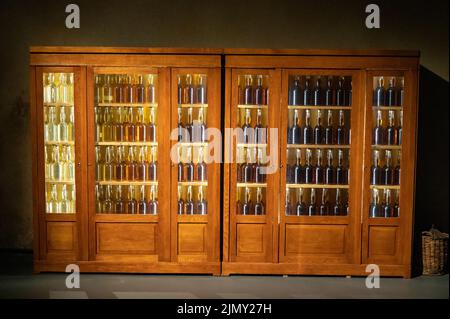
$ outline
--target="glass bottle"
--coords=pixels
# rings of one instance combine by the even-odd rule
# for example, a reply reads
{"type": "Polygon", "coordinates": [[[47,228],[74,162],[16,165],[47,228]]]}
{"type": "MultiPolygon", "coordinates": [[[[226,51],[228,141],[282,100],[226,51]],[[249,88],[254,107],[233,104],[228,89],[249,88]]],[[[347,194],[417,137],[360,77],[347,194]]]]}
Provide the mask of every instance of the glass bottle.
{"type": "Polygon", "coordinates": [[[250,215],[251,213],[251,209],[253,205],[252,205],[250,189],[247,186],[245,189],[245,193],[244,202],[242,206],[242,215],[250,215]]]}
{"type": "Polygon", "coordinates": [[[256,144],[265,144],[267,141],[267,129],[262,123],[262,113],[261,109],[257,109],[256,124],[254,130],[254,140],[256,144]]]}
{"type": "Polygon", "coordinates": [[[136,214],[138,213],[137,208],[137,202],[135,198],[135,192],[134,187],[133,185],[129,185],[128,188],[127,196],[126,209],[126,213],[129,214],[136,214]]]}
{"type": "Polygon", "coordinates": [[[203,147],[201,147],[199,148],[198,157],[198,161],[196,165],[196,172],[197,172],[196,176],[196,180],[199,181],[206,181],[207,179],[207,166],[205,162],[204,161],[203,151],[203,147]]]}
{"type": "Polygon", "coordinates": [[[305,86],[303,92],[303,105],[307,106],[312,105],[312,97],[310,85],[310,78],[308,75],[305,80],[305,86]]]}
{"type": "Polygon", "coordinates": [[[178,215],[182,215],[184,211],[184,201],[182,197],[181,188],[181,187],[179,184],[177,187],[177,213],[178,215]]]}
{"type": "Polygon", "coordinates": [[[390,150],[386,150],[385,153],[385,165],[383,168],[383,185],[393,185],[394,183],[394,173],[391,164],[391,156],[392,158],[391,152],[390,150]]]}
{"type": "Polygon", "coordinates": [[[382,171],[380,166],[379,165],[379,152],[380,151],[376,150],[374,152],[374,157],[373,164],[371,168],[371,175],[370,182],[371,180],[371,185],[380,185],[381,183],[382,171]]]}
{"type": "Polygon", "coordinates": [[[330,110],[328,110],[327,122],[327,126],[325,129],[325,144],[330,145],[335,144],[336,135],[335,130],[333,126],[332,119],[332,111],[330,110]]]}
{"type": "Polygon", "coordinates": [[[246,162],[242,167],[242,172],[243,182],[246,183],[251,183],[253,180],[253,176],[252,160],[251,153],[249,149],[247,149],[247,157],[246,162]]]}
{"type": "Polygon", "coordinates": [[[150,123],[146,124],[146,141],[149,142],[156,142],[157,140],[157,134],[155,116],[155,111],[153,107],[150,108],[149,122],[150,123]]]}
{"type": "Polygon", "coordinates": [[[290,191],[290,190],[287,186],[286,190],[285,207],[285,215],[287,216],[292,215],[293,211],[293,208],[291,204],[290,191]]]}
{"type": "Polygon", "coordinates": [[[146,159],[145,153],[145,149],[144,147],[140,147],[139,149],[139,153],[137,165],[137,172],[136,176],[139,181],[145,181],[148,176],[149,176],[149,172],[147,172],[148,167],[149,169],[149,164],[146,159]]]}
{"type": "Polygon", "coordinates": [[[50,202],[49,201],[49,206],[50,210],[49,213],[62,213],[62,211],[61,202],[59,201],[58,194],[57,186],[58,185],[54,184],[52,186],[50,202]]]}
{"type": "Polygon", "coordinates": [[[136,157],[135,148],[136,147],[130,146],[128,149],[128,154],[126,172],[127,180],[130,181],[134,181],[137,179],[136,172],[137,171],[136,169],[137,165],[135,155],[136,157]]]}
{"type": "Polygon", "coordinates": [[[198,114],[198,118],[197,131],[200,143],[201,142],[205,142],[206,140],[206,127],[204,119],[204,109],[202,108],[200,108],[198,114]]]}
{"type": "Polygon", "coordinates": [[[331,77],[330,76],[327,80],[327,85],[325,91],[325,96],[324,94],[325,99],[325,103],[323,103],[327,106],[331,106],[334,105],[333,93],[333,78],[331,77]]]}
{"type": "Polygon", "coordinates": [[[399,106],[403,106],[404,98],[404,78],[401,78],[401,81],[399,90],[397,96],[397,101],[396,105],[399,106]]]}
{"type": "Polygon", "coordinates": [[[266,90],[263,86],[263,78],[260,74],[257,79],[257,85],[255,89],[255,96],[254,100],[256,105],[265,105],[267,104],[266,97],[266,90]]]}
{"type": "Polygon", "coordinates": [[[127,120],[125,124],[126,141],[131,142],[137,141],[136,140],[136,126],[134,122],[133,109],[134,108],[131,107],[127,108],[127,120]]]}
{"type": "Polygon", "coordinates": [[[117,161],[115,177],[117,181],[122,181],[126,180],[126,174],[127,164],[125,156],[125,150],[124,146],[119,146],[117,149],[117,161]]]}
{"type": "Polygon", "coordinates": [[[192,111],[192,107],[188,108],[188,120],[186,126],[186,136],[185,138],[186,142],[194,142],[193,131],[193,122],[192,111]]]}
{"type": "Polygon", "coordinates": [[[136,102],[135,91],[133,88],[134,83],[133,78],[130,74],[126,78],[126,82],[124,86],[125,100],[126,103],[134,103],[136,102]]]}
{"type": "Polygon", "coordinates": [[[373,195],[372,201],[369,208],[369,217],[372,218],[382,217],[382,211],[381,206],[379,203],[379,190],[377,189],[373,189],[372,192],[372,197],[373,195]]]}
{"type": "Polygon", "coordinates": [[[178,182],[180,182],[184,181],[184,165],[182,161],[182,151],[181,147],[178,147],[177,152],[178,150],[178,163],[177,168],[178,182]]]}
{"type": "Polygon", "coordinates": [[[54,127],[52,122],[52,118],[53,114],[52,107],[44,107],[44,141],[47,142],[52,140],[53,138],[53,131],[54,127]]]}
{"type": "Polygon", "coordinates": [[[301,144],[302,142],[302,130],[299,124],[299,117],[298,110],[294,110],[294,120],[293,125],[289,128],[288,129],[288,144],[301,144]]]}
{"type": "Polygon", "coordinates": [[[101,155],[101,150],[100,146],[96,146],[95,149],[95,164],[96,166],[95,171],[96,181],[104,181],[104,169],[105,161],[104,163],[103,158],[101,155]]]}
{"type": "Polygon", "coordinates": [[[398,103],[397,102],[395,83],[395,77],[391,77],[389,80],[389,83],[388,88],[386,92],[386,98],[385,96],[386,104],[389,106],[394,106],[398,103]]]}
{"type": "Polygon", "coordinates": [[[344,209],[341,203],[341,201],[340,196],[341,198],[340,191],[342,191],[338,188],[337,190],[336,188],[336,196],[335,205],[333,206],[333,210],[332,215],[335,216],[339,216],[344,215],[343,213],[343,209],[344,209]]]}
{"type": "Polygon", "coordinates": [[[158,176],[157,171],[157,160],[156,147],[151,147],[150,150],[150,160],[148,163],[148,170],[147,174],[149,182],[150,181],[157,181],[158,176]]]}
{"type": "Polygon", "coordinates": [[[158,203],[156,186],[155,185],[151,185],[150,190],[150,200],[147,207],[148,211],[148,214],[153,215],[157,215],[158,213],[158,208],[159,204],[158,203]]]}
{"type": "Polygon", "coordinates": [[[60,117],[58,126],[59,132],[59,141],[68,141],[68,134],[69,136],[68,130],[68,126],[66,120],[66,114],[64,108],[61,107],[60,110],[60,117]]]}
{"type": "Polygon", "coordinates": [[[140,75],[138,77],[138,82],[136,86],[136,102],[139,103],[145,103],[145,87],[143,83],[143,77],[144,76],[140,75]]]}
{"type": "Polygon", "coordinates": [[[297,198],[296,211],[296,215],[298,216],[302,216],[307,215],[307,209],[306,205],[303,200],[303,188],[299,188],[297,191],[297,198]]]}
{"type": "Polygon", "coordinates": [[[317,214],[316,194],[316,189],[312,188],[310,194],[310,202],[308,206],[308,214],[309,216],[313,216],[317,214]]]}
{"type": "Polygon", "coordinates": [[[322,103],[322,94],[321,85],[321,81],[320,77],[317,77],[316,82],[313,93],[313,105],[316,106],[320,106],[322,103]]]}
{"type": "Polygon", "coordinates": [[[337,128],[337,144],[340,145],[345,145],[349,144],[349,139],[348,137],[349,135],[345,126],[344,120],[345,121],[344,111],[340,109],[339,114],[339,124],[337,128]]]}
{"type": "Polygon", "coordinates": [[[145,142],[147,134],[146,133],[146,128],[147,128],[144,122],[144,117],[143,110],[142,108],[138,108],[137,120],[135,127],[136,133],[136,141],[143,142],[145,142]]]}
{"type": "Polygon", "coordinates": [[[113,101],[113,89],[111,85],[111,77],[110,75],[106,75],[106,80],[103,86],[103,102],[106,103],[112,103],[113,101]]]}
{"type": "Polygon", "coordinates": [[[304,175],[304,179],[306,184],[310,184],[315,183],[315,176],[314,171],[315,173],[315,168],[312,164],[312,160],[311,162],[312,157],[312,153],[310,149],[307,149],[306,152],[306,157],[304,171],[305,171],[304,175]]]}
{"type": "Polygon", "coordinates": [[[398,145],[398,133],[397,129],[395,125],[394,111],[390,110],[388,114],[388,126],[386,130],[387,144],[390,145],[398,145]]]}
{"type": "Polygon", "coordinates": [[[149,73],[147,81],[147,85],[145,88],[145,102],[153,106],[155,103],[156,105],[156,96],[155,79],[155,75],[149,73]]]}
{"type": "Polygon", "coordinates": [[[65,175],[66,179],[70,181],[74,181],[75,177],[75,172],[74,155],[72,151],[72,147],[70,146],[65,146],[66,148],[66,153],[65,151],[66,157],[66,168],[65,175]]]}
{"type": "Polygon", "coordinates": [[[289,159],[289,154],[290,152],[288,148],[286,151],[286,182],[287,184],[294,183],[294,176],[295,176],[294,172],[295,168],[295,164],[293,165],[290,164],[289,159]]]}
{"type": "Polygon", "coordinates": [[[324,140],[324,128],[322,125],[322,114],[321,110],[318,110],[317,113],[317,123],[314,129],[314,144],[323,144],[324,140]]]}
{"type": "Polygon", "coordinates": [[[253,129],[251,125],[251,110],[249,109],[245,109],[245,121],[243,126],[242,127],[243,133],[244,143],[253,143],[253,129]]]}
{"type": "Polygon", "coordinates": [[[197,103],[196,98],[194,85],[193,87],[193,78],[191,74],[187,74],[186,77],[187,86],[185,88],[187,96],[187,103],[189,104],[193,104],[197,103]]]}
{"type": "Polygon", "coordinates": [[[124,129],[123,116],[123,111],[122,107],[117,107],[116,110],[116,117],[115,126],[114,131],[115,129],[115,136],[114,140],[118,142],[120,142],[124,141],[125,133],[124,129]]]}
{"type": "Polygon", "coordinates": [[[201,185],[198,190],[198,199],[197,203],[196,214],[203,215],[207,215],[207,201],[204,199],[203,188],[201,185]]]}
{"type": "Polygon", "coordinates": [[[339,77],[338,81],[338,85],[336,91],[336,105],[339,106],[344,106],[345,100],[345,94],[344,83],[344,79],[341,77],[339,77]]]}
{"type": "Polygon", "coordinates": [[[401,152],[397,153],[397,160],[396,165],[394,169],[394,179],[393,181],[394,185],[400,185],[401,169],[400,165],[401,159],[401,152]]]}
{"type": "Polygon", "coordinates": [[[60,155],[60,150],[59,146],[54,146],[52,152],[53,162],[54,160],[53,169],[53,176],[54,180],[59,181],[63,179],[63,173],[64,175],[63,168],[63,167],[60,155]]]}
{"type": "Polygon", "coordinates": [[[112,131],[113,128],[112,119],[111,109],[109,107],[105,107],[104,110],[104,120],[102,128],[102,131],[103,141],[111,141],[113,136],[112,131]]]}
{"type": "Polygon", "coordinates": [[[322,216],[326,216],[330,215],[330,205],[328,199],[328,191],[325,187],[323,190],[322,188],[322,194],[321,203],[319,209],[319,215],[322,216]]]}
{"type": "Polygon", "coordinates": [[[350,80],[349,85],[349,86],[348,90],[345,90],[344,99],[344,105],[349,106],[351,105],[352,99],[352,80],[350,80]]]}
{"type": "Polygon", "coordinates": [[[197,103],[202,104],[207,104],[207,93],[204,76],[200,75],[199,78],[199,82],[196,89],[197,93],[197,103]]]}
{"type": "Polygon", "coordinates": [[[302,100],[301,93],[302,95],[300,84],[300,78],[296,76],[293,83],[293,87],[291,89],[291,93],[290,95],[291,99],[289,103],[289,105],[295,105],[293,106],[300,105],[301,105],[301,98],[302,100]]]}
{"type": "Polygon", "coordinates": [[[50,102],[52,103],[56,103],[60,101],[59,94],[59,90],[56,84],[56,80],[54,72],[49,74],[50,81],[49,86],[50,84],[50,102]]]}
{"type": "Polygon", "coordinates": [[[177,96],[178,94],[178,105],[185,104],[184,97],[184,90],[181,81],[181,75],[180,77],[178,74],[177,96]]]}
{"type": "Polygon", "coordinates": [[[117,185],[116,192],[116,194],[114,204],[114,213],[118,214],[122,214],[126,213],[126,209],[124,200],[123,199],[122,185],[117,185]]]}
{"type": "Polygon", "coordinates": [[[262,192],[261,188],[258,187],[257,189],[256,198],[256,202],[254,206],[254,215],[258,216],[263,215],[265,214],[264,203],[263,205],[262,198],[262,192]]]}
{"type": "Polygon", "coordinates": [[[395,212],[394,211],[394,207],[391,202],[391,191],[390,189],[386,189],[385,192],[385,201],[383,209],[383,214],[385,218],[395,217],[394,216],[395,212]]]}
{"type": "Polygon", "coordinates": [[[68,107],[69,111],[69,120],[66,124],[67,130],[67,137],[68,141],[74,141],[74,134],[75,136],[74,126],[75,118],[74,109],[73,105],[68,107]]]}
{"type": "Polygon", "coordinates": [[[336,169],[336,184],[343,185],[349,184],[348,183],[348,171],[347,167],[344,166],[343,153],[343,151],[342,150],[338,150],[338,165],[336,169]]]}
{"type": "Polygon", "coordinates": [[[43,77],[43,101],[46,105],[46,103],[51,103],[52,98],[51,85],[51,79],[50,74],[44,74],[43,77]]]}
{"type": "Polygon", "coordinates": [[[112,199],[112,186],[110,185],[106,185],[106,189],[105,200],[103,201],[103,205],[102,212],[106,214],[110,214],[114,212],[114,209],[112,199]]]}
{"type": "Polygon", "coordinates": [[[244,104],[248,105],[252,105],[253,103],[253,95],[252,80],[252,76],[246,76],[246,85],[244,91],[244,104]]]}
{"type": "Polygon", "coordinates": [[[115,79],[113,85],[113,99],[115,103],[124,103],[125,101],[125,86],[124,86],[126,81],[124,81],[123,76],[119,75],[117,75],[113,78],[115,79]]]}
{"type": "Polygon", "coordinates": [[[178,109],[178,115],[177,134],[178,136],[177,141],[180,142],[184,142],[184,131],[185,129],[183,125],[182,118],[182,110],[179,106],[178,109]]]}
{"type": "Polygon", "coordinates": [[[49,154],[48,150],[48,146],[45,146],[44,149],[44,153],[45,171],[45,179],[48,180],[53,180],[53,160],[51,154],[49,154]]]}
{"type": "Polygon", "coordinates": [[[266,175],[264,171],[264,168],[262,164],[262,149],[258,148],[257,151],[255,148],[255,152],[257,152],[256,161],[255,165],[254,163],[254,168],[253,172],[254,178],[255,183],[265,183],[266,181],[266,175]]]}
{"type": "Polygon", "coordinates": [[[101,189],[102,191],[102,186],[98,184],[96,184],[95,187],[96,205],[96,213],[98,214],[102,214],[103,212],[103,201],[102,194],[101,189]]]}
{"type": "Polygon", "coordinates": [[[310,118],[310,111],[308,108],[305,113],[305,125],[302,130],[303,132],[303,144],[312,144],[313,142],[313,128],[311,127],[310,118]]]}
{"type": "Polygon", "coordinates": [[[384,106],[385,104],[385,94],[384,83],[384,79],[382,76],[378,78],[378,83],[376,88],[375,88],[373,97],[374,97],[373,105],[376,106],[384,106]]]}
{"type": "Polygon", "coordinates": [[[70,209],[71,209],[70,205],[69,204],[67,193],[67,185],[65,184],[64,183],[61,187],[61,198],[60,207],[61,213],[72,213],[70,209]]]}
{"type": "Polygon", "coordinates": [[[61,73],[60,77],[59,94],[59,98],[60,102],[67,105],[68,104],[71,102],[70,99],[70,90],[67,79],[67,75],[63,73],[61,73]]]}
{"type": "Polygon", "coordinates": [[[397,131],[398,133],[398,140],[397,138],[398,145],[402,145],[402,135],[403,119],[403,111],[400,111],[400,124],[397,131]]]}
{"type": "Polygon", "coordinates": [[[301,164],[301,151],[300,149],[296,149],[296,163],[294,168],[293,177],[293,182],[296,184],[301,184],[305,182],[304,175],[304,170],[301,164]]]}
{"type": "Polygon", "coordinates": [[[315,168],[315,174],[314,180],[315,178],[315,183],[319,184],[323,184],[324,182],[324,168],[322,164],[322,150],[318,149],[320,150],[317,150],[317,164],[315,168]]]}
{"type": "Polygon", "coordinates": [[[140,195],[138,205],[138,214],[145,215],[148,213],[148,210],[145,192],[145,186],[143,185],[141,185],[140,190],[140,195]]]}
{"type": "Polygon", "coordinates": [[[377,112],[377,116],[376,125],[374,129],[373,130],[373,144],[376,145],[381,145],[385,144],[385,134],[384,129],[382,125],[382,113],[379,109],[377,112]]]}
{"type": "Polygon", "coordinates": [[[72,104],[73,106],[74,100],[74,75],[73,73],[69,73],[68,75],[68,79],[69,95],[69,104],[72,104]]]}
{"type": "Polygon", "coordinates": [[[192,160],[192,147],[189,147],[187,151],[187,161],[185,165],[186,175],[186,181],[190,182],[193,181],[194,181],[194,166],[192,160]]]}
{"type": "Polygon", "coordinates": [[[185,214],[190,215],[192,215],[194,212],[194,204],[192,200],[192,187],[190,184],[187,189],[187,199],[185,203],[185,214]]]}
{"type": "Polygon", "coordinates": [[[325,184],[335,184],[336,182],[335,178],[336,174],[335,169],[333,165],[333,155],[332,150],[328,150],[327,155],[327,165],[325,169],[325,184]]]}
{"type": "Polygon", "coordinates": [[[399,217],[400,213],[399,200],[399,192],[397,189],[395,193],[396,194],[395,199],[394,206],[394,210],[392,218],[393,217],[399,217]]]}

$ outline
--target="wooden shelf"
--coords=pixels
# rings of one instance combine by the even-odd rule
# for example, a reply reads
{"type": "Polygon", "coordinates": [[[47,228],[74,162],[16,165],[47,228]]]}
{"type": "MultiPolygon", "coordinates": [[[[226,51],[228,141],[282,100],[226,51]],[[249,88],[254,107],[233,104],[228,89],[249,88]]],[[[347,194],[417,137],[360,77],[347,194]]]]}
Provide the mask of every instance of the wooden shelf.
{"type": "Polygon", "coordinates": [[[373,110],[401,110],[404,108],[401,106],[372,106],[373,110]]]}
{"type": "Polygon", "coordinates": [[[47,179],[46,178],[45,183],[52,184],[67,184],[71,185],[75,184],[75,181],[73,180],[51,180],[47,179]]]}
{"type": "Polygon", "coordinates": [[[370,185],[370,189],[389,189],[400,190],[400,185],[370,185]]]}
{"type": "Polygon", "coordinates": [[[246,105],[238,104],[237,107],[241,109],[241,108],[246,109],[267,109],[268,107],[268,105],[246,105]]]}
{"type": "Polygon", "coordinates": [[[267,187],[267,183],[237,183],[237,187],[240,188],[248,187],[251,188],[263,188],[267,187]]]}
{"type": "Polygon", "coordinates": [[[313,188],[320,189],[318,188],[337,189],[348,189],[349,187],[349,185],[348,184],[344,185],[336,184],[286,184],[286,187],[289,188],[313,188]]]}
{"type": "Polygon", "coordinates": [[[96,145],[99,146],[158,146],[158,142],[97,142],[96,145]]]}
{"type": "Polygon", "coordinates": [[[310,109],[323,110],[351,110],[352,108],[352,106],[315,106],[311,105],[306,106],[288,105],[288,109],[302,109],[306,110],[307,109],[312,110],[310,109]]]}
{"type": "Polygon", "coordinates": [[[343,145],[329,144],[287,144],[287,148],[289,149],[291,148],[296,149],[300,148],[301,149],[305,149],[309,148],[316,149],[349,149],[351,146],[347,144],[343,145]]]}
{"type": "Polygon", "coordinates": [[[180,182],[179,180],[178,185],[183,186],[208,186],[208,182],[206,181],[184,181],[180,182]]]}
{"type": "Polygon", "coordinates": [[[100,185],[138,185],[136,186],[145,185],[153,185],[157,186],[158,185],[158,181],[97,181],[96,183],[100,185]]]}
{"type": "Polygon", "coordinates": [[[43,105],[45,107],[74,107],[74,103],[63,103],[59,102],[55,103],[48,103],[44,102],[43,105]]]}
{"type": "Polygon", "coordinates": [[[150,107],[154,108],[158,107],[158,104],[156,103],[99,103],[95,106],[102,107],[150,107]]]}
{"type": "Polygon", "coordinates": [[[197,104],[178,104],[178,107],[181,108],[207,108],[208,106],[208,104],[201,104],[195,103],[197,104]]]}
{"type": "Polygon", "coordinates": [[[401,145],[372,145],[372,149],[389,150],[401,150],[401,145]]]}
{"type": "Polygon", "coordinates": [[[75,142],[73,141],[45,141],[45,145],[71,145],[71,146],[75,145],[75,142]]]}
{"type": "Polygon", "coordinates": [[[237,147],[240,148],[250,148],[255,147],[262,148],[267,147],[267,144],[266,143],[264,144],[246,143],[237,143],[237,147]]]}
{"type": "Polygon", "coordinates": [[[208,146],[208,142],[177,142],[178,145],[186,147],[192,146],[193,147],[206,147],[208,146]]]}

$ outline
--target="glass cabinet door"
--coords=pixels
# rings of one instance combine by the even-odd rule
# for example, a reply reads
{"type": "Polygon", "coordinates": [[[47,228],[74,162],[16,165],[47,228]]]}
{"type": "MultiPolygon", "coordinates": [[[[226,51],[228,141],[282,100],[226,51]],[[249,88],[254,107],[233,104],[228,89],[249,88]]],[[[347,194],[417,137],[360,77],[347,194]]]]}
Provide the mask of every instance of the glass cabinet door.
{"type": "Polygon", "coordinates": [[[357,73],[350,71],[318,71],[295,70],[284,72],[283,79],[282,129],[281,160],[283,164],[281,181],[280,232],[280,261],[311,261],[315,258],[326,257],[337,262],[348,262],[354,259],[354,244],[348,240],[348,234],[355,231],[354,225],[359,213],[357,209],[358,194],[353,188],[360,189],[356,181],[350,177],[354,169],[351,155],[358,152],[358,139],[354,139],[354,125],[358,120],[358,113],[354,115],[354,109],[358,107],[359,78],[357,73]]]}

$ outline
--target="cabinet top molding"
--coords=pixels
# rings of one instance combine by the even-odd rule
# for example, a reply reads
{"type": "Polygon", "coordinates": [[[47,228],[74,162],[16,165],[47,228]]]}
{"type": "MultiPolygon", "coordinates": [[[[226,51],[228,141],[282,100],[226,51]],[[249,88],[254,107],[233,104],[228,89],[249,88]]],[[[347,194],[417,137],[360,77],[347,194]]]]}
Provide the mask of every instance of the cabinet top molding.
{"type": "Polygon", "coordinates": [[[391,56],[402,57],[419,57],[421,53],[417,50],[404,50],[360,49],[345,49],[341,50],[337,49],[267,49],[245,48],[172,48],[150,47],[111,47],[89,46],[34,46],[30,47],[30,54],[54,53],[78,53],[125,54],[186,54],[193,55],[198,54],[205,55],[218,55],[222,54],[233,55],[283,55],[306,56],[380,56],[387,57],[391,56]]]}

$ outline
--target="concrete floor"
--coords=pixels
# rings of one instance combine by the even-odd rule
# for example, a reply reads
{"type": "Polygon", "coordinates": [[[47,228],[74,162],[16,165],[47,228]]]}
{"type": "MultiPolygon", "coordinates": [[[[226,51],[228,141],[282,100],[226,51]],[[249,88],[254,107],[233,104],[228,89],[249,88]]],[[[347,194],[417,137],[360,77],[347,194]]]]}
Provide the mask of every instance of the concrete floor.
{"type": "Polygon", "coordinates": [[[208,298],[216,299],[229,298],[237,299],[294,298],[380,298],[388,299],[408,298],[449,298],[449,276],[422,276],[411,279],[385,278],[380,278],[380,289],[368,289],[365,285],[365,278],[294,276],[285,277],[279,276],[240,276],[218,277],[198,275],[133,275],[111,274],[81,274],[79,289],[69,289],[65,287],[66,274],[47,274],[31,275],[31,254],[0,253],[0,298],[136,298],[169,299],[176,298],[185,299],[208,298]]]}

